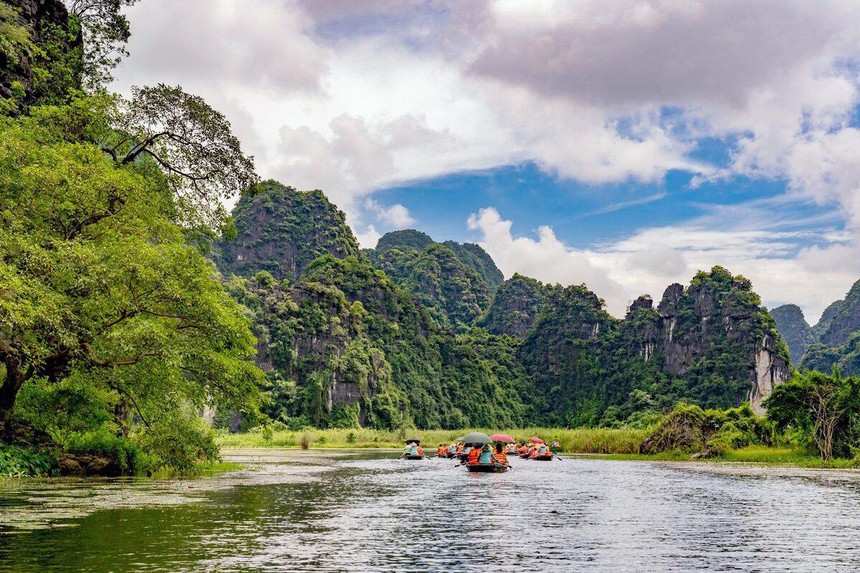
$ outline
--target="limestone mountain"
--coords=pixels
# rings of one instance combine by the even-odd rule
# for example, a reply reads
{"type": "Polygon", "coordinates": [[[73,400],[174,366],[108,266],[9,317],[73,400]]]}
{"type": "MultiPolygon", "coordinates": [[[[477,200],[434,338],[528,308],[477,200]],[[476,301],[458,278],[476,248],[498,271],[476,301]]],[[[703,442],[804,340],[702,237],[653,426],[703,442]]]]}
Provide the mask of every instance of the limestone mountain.
{"type": "Polygon", "coordinates": [[[69,14],[62,0],[0,0],[0,109],[15,111],[34,104],[58,104],[67,101],[73,91],[81,86],[83,71],[83,42],[79,24],[69,14]]]}
{"type": "Polygon", "coordinates": [[[624,319],[615,319],[604,310],[604,302],[584,285],[562,288],[519,275],[499,284],[492,296],[485,275],[496,281],[501,273],[479,246],[437,242],[418,230],[397,231],[381,238],[376,249],[360,251],[343,215],[319,191],[303,192],[269,181],[242,198],[233,211],[237,238],[218,244],[213,255],[234,297],[247,308],[259,340],[257,362],[266,372],[267,414],[290,425],[416,427],[515,426],[526,424],[610,425],[640,423],[684,400],[708,407],[732,407],[747,401],[757,408],[773,386],[787,378],[788,350],[748,280],[719,267],[696,274],[689,286],[670,285],[657,306],[647,295],[634,301],[624,319]]]}
{"type": "Polygon", "coordinates": [[[792,363],[799,364],[808,347],[817,341],[817,337],[806,320],[799,306],[792,304],[785,304],[770,311],[780,334],[788,346],[792,363]]]}
{"type": "Polygon", "coordinates": [[[830,372],[835,365],[846,375],[860,374],[860,281],[857,281],[842,300],[837,300],[827,307],[818,323],[810,329],[811,340],[802,356],[797,362],[801,369],[807,369],[830,372]]]}
{"type": "Polygon", "coordinates": [[[213,257],[224,275],[251,276],[262,270],[268,271],[277,279],[289,278],[296,279],[313,260],[327,253],[339,258],[358,255],[358,244],[341,211],[330,202],[321,190],[301,191],[268,179],[240,197],[232,213],[236,231],[234,240],[218,242],[213,257]]]}
{"type": "Polygon", "coordinates": [[[846,343],[853,332],[860,330],[860,281],[857,281],[851,288],[844,299],[828,307],[826,315],[822,317],[824,323],[819,336],[819,341],[828,346],[837,346],[846,343]]]}
{"type": "Polygon", "coordinates": [[[477,245],[448,242],[441,244],[434,241],[426,234],[413,230],[404,230],[387,234],[380,238],[376,249],[363,251],[375,266],[383,271],[427,308],[437,325],[463,332],[470,327],[489,305],[491,298],[490,287],[481,272],[491,277],[495,286],[501,273],[484,250],[477,245]]]}
{"type": "Polygon", "coordinates": [[[502,283],[496,292],[491,305],[478,324],[486,328],[490,333],[500,335],[508,335],[524,338],[534,325],[538,317],[550,299],[562,287],[544,284],[534,279],[515,273],[511,278],[502,283]]]}
{"type": "Polygon", "coordinates": [[[788,378],[788,351],[778,334],[772,318],[762,307],[748,280],[733,275],[719,266],[709,271],[698,273],[687,289],[679,284],[669,286],[656,310],[649,297],[641,297],[632,305],[625,319],[617,320],[606,313],[599,298],[583,286],[568,287],[552,296],[522,344],[519,357],[534,382],[545,409],[552,413],[548,422],[574,425],[591,425],[629,417],[635,408],[634,402],[648,402],[664,407],[680,400],[690,400],[707,407],[731,407],[748,401],[757,410],[773,386],[788,378]]]}

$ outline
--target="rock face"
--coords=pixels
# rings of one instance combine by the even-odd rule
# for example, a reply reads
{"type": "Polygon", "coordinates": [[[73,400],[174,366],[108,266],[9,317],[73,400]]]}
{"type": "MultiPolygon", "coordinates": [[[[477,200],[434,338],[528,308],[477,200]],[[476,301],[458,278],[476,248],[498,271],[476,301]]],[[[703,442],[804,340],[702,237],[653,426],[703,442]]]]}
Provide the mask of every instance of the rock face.
{"type": "Polygon", "coordinates": [[[822,322],[826,321],[826,326],[820,334],[819,341],[828,346],[837,346],[847,342],[851,334],[860,330],[860,280],[851,287],[844,300],[837,303],[828,308],[826,313],[822,318],[822,322]]]}
{"type": "Polygon", "coordinates": [[[860,280],[851,287],[844,300],[835,301],[827,307],[818,323],[810,328],[806,324],[801,311],[794,305],[785,305],[772,311],[780,333],[788,343],[791,350],[792,361],[802,369],[816,370],[829,373],[835,365],[845,375],[860,375],[860,280]]]}
{"type": "Polygon", "coordinates": [[[787,350],[781,342],[774,321],[760,305],[760,300],[746,279],[735,277],[720,267],[716,267],[709,273],[698,273],[687,290],[677,283],[667,288],[657,310],[662,324],[657,336],[655,355],[662,358],[665,370],[673,376],[690,378],[691,373],[706,378],[722,375],[727,379],[741,380],[745,377],[748,382],[746,396],[753,409],[760,413],[764,411],[760,403],[770,395],[774,386],[788,379],[789,374],[787,350]]]}
{"type": "Polygon", "coordinates": [[[272,181],[266,181],[240,199],[233,212],[237,235],[233,241],[221,241],[214,256],[223,274],[251,275],[262,270],[268,271],[277,279],[297,279],[312,260],[329,253],[338,258],[358,255],[359,248],[350,228],[346,225],[345,215],[330,202],[320,190],[303,192],[272,181]]]}
{"type": "Polygon", "coordinates": [[[771,310],[770,313],[774,320],[781,336],[789,348],[791,361],[796,364],[800,362],[808,347],[818,340],[806,320],[802,311],[796,304],[786,304],[771,310]]]}
{"type": "Polygon", "coordinates": [[[80,34],[71,30],[68,12],[62,0],[0,0],[0,13],[14,16],[5,22],[6,30],[0,31],[0,73],[0,99],[18,98],[19,92],[24,91],[20,103],[29,105],[44,97],[51,103],[56,103],[55,97],[65,96],[67,89],[80,86],[82,70],[82,39],[80,34]]]}
{"type": "MultiPolygon", "coordinates": [[[[540,393],[548,396],[548,407],[576,413],[575,417],[557,418],[552,422],[586,425],[600,422],[600,408],[617,406],[621,410],[630,407],[633,392],[653,394],[655,399],[668,401],[691,400],[705,407],[730,407],[747,403],[761,413],[761,404],[775,386],[788,378],[788,351],[778,334],[773,321],[746,279],[735,277],[719,266],[708,273],[698,273],[687,289],[679,284],[669,285],[656,309],[650,297],[644,296],[633,302],[625,319],[616,321],[603,310],[601,301],[585,287],[568,287],[550,297],[523,341],[520,356],[527,371],[534,379],[540,393]]],[[[517,324],[516,332],[523,330],[522,323],[515,322],[517,310],[509,310],[505,318],[499,305],[492,323],[517,324]]],[[[496,297],[505,292],[503,285],[496,297]]]]}
{"type": "Polygon", "coordinates": [[[387,274],[402,288],[408,291],[428,310],[438,326],[459,331],[467,330],[489,306],[491,298],[491,288],[485,276],[490,278],[493,285],[499,285],[501,274],[487,253],[478,245],[452,242],[436,243],[426,234],[409,229],[389,233],[380,238],[376,249],[364,251],[372,263],[387,274]]]}
{"type": "Polygon", "coordinates": [[[524,338],[532,328],[540,313],[554,293],[562,288],[543,284],[536,280],[515,273],[514,276],[500,285],[496,292],[490,307],[478,323],[492,333],[499,335],[508,335],[524,338]]]}

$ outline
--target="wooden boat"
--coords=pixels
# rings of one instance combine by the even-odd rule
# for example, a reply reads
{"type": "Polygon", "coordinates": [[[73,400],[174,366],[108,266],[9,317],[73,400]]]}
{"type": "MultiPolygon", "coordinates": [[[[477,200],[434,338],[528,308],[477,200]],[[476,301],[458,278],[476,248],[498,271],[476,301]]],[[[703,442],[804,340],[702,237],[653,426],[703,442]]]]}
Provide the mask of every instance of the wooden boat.
{"type": "Polygon", "coordinates": [[[469,472],[490,473],[502,473],[508,471],[511,467],[499,464],[467,464],[466,467],[469,472]]]}
{"type": "Polygon", "coordinates": [[[550,454],[548,455],[536,456],[529,459],[531,459],[537,461],[552,461],[554,457],[554,454],[550,454]]]}
{"type": "Polygon", "coordinates": [[[425,459],[426,456],[422,455],[417,455],[405,454],[401,456],[402,459],[413,460],[418,460],[425,459]]]}

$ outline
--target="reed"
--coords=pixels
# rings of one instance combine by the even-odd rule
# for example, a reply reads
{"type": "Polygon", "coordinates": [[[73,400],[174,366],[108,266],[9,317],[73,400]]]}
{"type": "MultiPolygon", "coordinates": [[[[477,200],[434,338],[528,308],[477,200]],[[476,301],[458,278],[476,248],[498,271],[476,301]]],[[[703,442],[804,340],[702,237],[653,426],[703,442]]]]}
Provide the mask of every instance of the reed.
{"type": "MultiPolygon", "coordinates": [[[[382,449],[403,448],[405,438],[419,438],[429,453],[441,443],[449,444],[472,429],[446,430],[403,430],[391,431],[354,428],[350,429],[305,429],[298,431],[279,430],[273,432],[269,440],[260,431],[237,434],[220,434],[216,441],[223,448],[253,448],[258,447],[299,448],[304,441],[312,448],[378,448],[382,449]]],[[[562,453],[629,454],[638,452],[639,446],[647,434],[647,430],[626,428],[618,429],[597,428],[593,429],[569,429],[532,427],[523,429],[476,429],[489,434],[498,432],[508,434],[522,442],[533,436],[539,437],[548,443],[559,442],[562,453]]]]}

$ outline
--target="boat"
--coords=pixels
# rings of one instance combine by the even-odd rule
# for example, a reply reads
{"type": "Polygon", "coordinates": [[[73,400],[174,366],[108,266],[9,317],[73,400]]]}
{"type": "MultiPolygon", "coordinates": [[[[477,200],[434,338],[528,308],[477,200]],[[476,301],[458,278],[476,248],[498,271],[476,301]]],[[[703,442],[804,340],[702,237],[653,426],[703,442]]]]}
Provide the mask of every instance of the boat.
{"type": "Polygon", "coordinates": [[[424,459],[427,457],[425,455],[421,455],[415,454],[416,455],[409,454],[405,454],[401,456],[401,459],[414,460],[419,460],[424,459]]]}
{"type": "Polygon", "coordinates": [[[554,457],[554,454],[550,454],[548,455],[535,456],[530,458],[528,458],[537,461],[552,461],[554,457]]]}
{"type": "Polygon", "coordinates": [[[502,473],[508,471],[510,468],[510,466],[499,464],[494,464],[467,464],[466,467],[469,472],[488,473],[502,473]]]}

